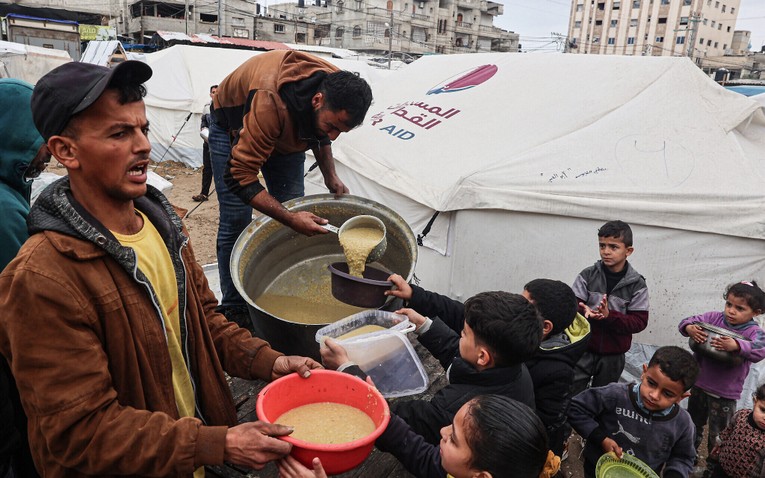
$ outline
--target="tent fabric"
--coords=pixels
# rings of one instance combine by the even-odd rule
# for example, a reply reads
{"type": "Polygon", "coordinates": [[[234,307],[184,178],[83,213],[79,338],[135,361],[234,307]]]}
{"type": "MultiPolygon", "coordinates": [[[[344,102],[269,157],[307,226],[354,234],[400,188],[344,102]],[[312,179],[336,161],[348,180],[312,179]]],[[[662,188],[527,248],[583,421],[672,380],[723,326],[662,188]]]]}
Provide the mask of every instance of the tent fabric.
{"type": "MultiPolygon", "coordinates": [[[[528,281],[542,276],[572,284],[577,274],[598,259],[597,230],[607,220],[622,219],[633,227],[635,251],[629,260],[647,280],[650,297],[649,328],[636,336],[635,344],[688,345],[676,328],[682,318],[722,307],[725,286],[741,280],[765,280],[763,181],[765,150],[765,123],[762,104],[718,86],[685,58],[667,58],[565,55],[475,54],[424,57],[372,87],[375,100],[363,126],[340,136],[333,146],[337,173],[352,193],[380,202],[399,213],[420,239],[415,276],[422,286],[462,301],[486,289],[520,292],[528,281]],[[432,219],[431,232],[423,234],[432,219]]],[[[319,170],[306,175],[307,194],[327,192],[319,170]]]]}
{"type": "MultiPolygon", "coordinates": [[[[686,58],[562,55],[472,54],[424,57],[389,77],[374,90],[375,101],[363,126],[341,138],[333,148],[337,161],[356,175],[372,181],[422,206],[418,215],[409,218],[415,231],[421,231],[435,211],[491,209],[592,218],[619,214],[626,222],[684,229],[760,239],[765,234],[765,209],[762,204],[763,150],[765,146],[765,114],[758,103],[715,84],[686,58]],[[726,165],[727,174],[720,174],[721,163],[726,165]]],[[[433,247],[445,253],[445,235],[433,247]]]]}
{"type": "Polygon", "coordinates": [[[17,78],[35,84],[43,76],[56,67],[73,60],[67,51],[50,49],[0,40],[0,77],[6,77],[17,78]]]}
{"type": "MultiPolygon", "coordinates": [[[[195,168],[202,166],[202,140],[198,132],[204,105],[210,102],[209,91],[210,86],[218,84],[230,73],[248,59],[263,52],[257,51],[185,45],[176,45],[169,48],[144,55],[145,61],[154,71],[152,78],[146,83],[147,93],[145,100],[150,128],[149,138],[153,146],[151,156],[154,161],[174,160],[195,168]]],[[[340,68],[356,72],[371,83],[384,76],[361,61],[328,59],[340,68]]]]}

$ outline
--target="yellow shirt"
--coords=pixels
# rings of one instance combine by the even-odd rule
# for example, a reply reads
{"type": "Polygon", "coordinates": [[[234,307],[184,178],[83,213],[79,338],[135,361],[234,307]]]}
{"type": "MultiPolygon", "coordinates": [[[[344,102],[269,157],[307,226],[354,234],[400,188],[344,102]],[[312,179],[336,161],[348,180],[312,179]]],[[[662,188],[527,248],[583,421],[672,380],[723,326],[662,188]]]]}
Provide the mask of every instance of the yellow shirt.
{"type": "MultiPolygon", "coordinates": [[[[195,417],[195,396],[188,369],[183,356],[181,344],[178,289],[172,260],[165,244],[157,230],[143,213],[136,211],[143,218],[143,227],[138,233],[131,235],[124,235],[111,231],[123,246],[132,248],[136,253],[138,266],[151,284],[158,299],[163,318],[172,366],[172,379],[177,408],[181,417],[195,417]]],[[[194,478],[204,478],[204,468],[201,467],[194,472],[194,478]]]]}

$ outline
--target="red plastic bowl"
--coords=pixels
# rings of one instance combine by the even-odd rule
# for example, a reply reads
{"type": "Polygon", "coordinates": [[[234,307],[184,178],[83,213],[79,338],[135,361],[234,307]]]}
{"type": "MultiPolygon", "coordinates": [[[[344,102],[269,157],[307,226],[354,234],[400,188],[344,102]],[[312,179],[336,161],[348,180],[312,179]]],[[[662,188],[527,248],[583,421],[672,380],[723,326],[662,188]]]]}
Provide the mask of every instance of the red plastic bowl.
{"type": "Polygon", "coordinates": [[[387,427],[390,417],[389,407],[384,397],[373,387],[355,376],[334,371],[313,369],[309,378],[303,378],[294,373],[276,380],[268,385],[259,393],[256,405],[257,414],[260,420],[272,423],[285,412],[300,406],[313,403],[330,402],[348,405],[363,411],[371,418],[376,426],[374,432],[363,438],[343,444],[316,444],[286,436],[280,438],[292,444],[291,455],[311,470],[313,457],[319,457],[326,472],[330,475],[338,474],[351,470],[364,461],[371,452],[375,441],[387,427]]]}

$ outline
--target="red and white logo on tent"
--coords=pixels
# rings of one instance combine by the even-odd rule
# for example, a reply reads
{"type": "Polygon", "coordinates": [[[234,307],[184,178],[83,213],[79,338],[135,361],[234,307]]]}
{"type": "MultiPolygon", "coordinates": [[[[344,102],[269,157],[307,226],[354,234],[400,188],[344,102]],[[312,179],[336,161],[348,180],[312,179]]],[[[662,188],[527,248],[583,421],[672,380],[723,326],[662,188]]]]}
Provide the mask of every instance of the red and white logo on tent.
{"type": "Polygon", "coordinates": [[[480,66],[452,77],[427,91],[427,95],[447,93],[462,91],[475,87],[485,82],[495,75],[498,70],[497,66],[492,64],[480,66]]]}

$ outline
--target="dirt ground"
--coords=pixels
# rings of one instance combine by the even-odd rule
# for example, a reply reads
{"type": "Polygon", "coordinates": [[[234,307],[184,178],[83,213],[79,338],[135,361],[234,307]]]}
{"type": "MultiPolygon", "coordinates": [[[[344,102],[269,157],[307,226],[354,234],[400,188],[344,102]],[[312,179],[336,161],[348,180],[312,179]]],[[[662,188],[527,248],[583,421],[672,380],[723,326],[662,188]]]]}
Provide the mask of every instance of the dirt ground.
{"type": "MultiPolygon", "coordinates": [[[[198,261],[201,265],[216,263],[216,238],[218,223],[218,204],[217,197],[213,191],[208,201],[200,203],[194,202],[191,197],[199,193],[201,188],[201,169],[195,170],[174,162],[164,162],[160,164],[152,164],[151,169],[156,173],[172,183],[173,187],[167,195],[173,204],[187,210],[184,221],[191,237],[191,243],[198,261]]],[[[580,459],[581,443],[578,435],[574,435],[569,442],[569,458],[562,463],[560,476],[567,478],[580,478],[584,476],[580,459]]],[[[705,450],[700,450],[700,466],[704,465],[705,450]]],[[[701,473],[695,473],[690,478],[700,477],[701,473]]]]}
{"type": "MultiPolygon", "coordinates": [[[[156,173],[172,183],[173,187],[167,195],[171,202],[176,206],[187,210],[184,222],[189,232],[193,249],[198,262],[203,265],[217,262],[216,255],[216,237],[218,225],[218,204],[217,195],[212,191],[208,200],[200,203],[192,201],[192,196],[200,193],[202,178],[201,168],[196,170],[174,162],[164,162],[159,164],[152,164],[151,169],[156,173]]],[[[212,184],[211,191],[215,190],[212,184]]]]}

